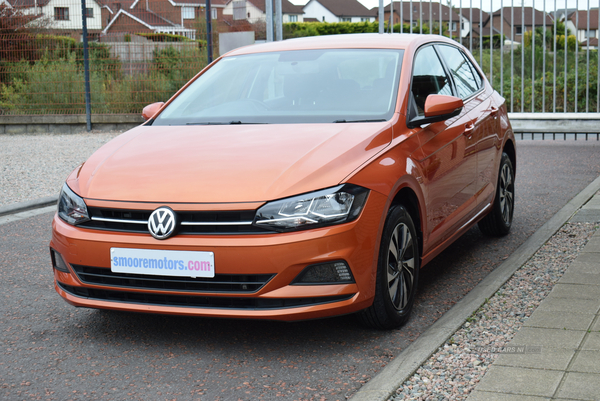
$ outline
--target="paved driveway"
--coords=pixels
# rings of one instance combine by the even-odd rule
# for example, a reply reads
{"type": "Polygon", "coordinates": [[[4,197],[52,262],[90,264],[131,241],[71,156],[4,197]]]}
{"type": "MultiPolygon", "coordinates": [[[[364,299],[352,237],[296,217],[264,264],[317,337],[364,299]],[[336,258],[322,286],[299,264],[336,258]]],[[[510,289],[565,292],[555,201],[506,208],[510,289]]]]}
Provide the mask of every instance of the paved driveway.
{"type": "Polygon", "coordinates": [[[292,324],[269,322],[221,320],[119,313],[74,308],[62,301],[54,291],[48,252],[51,214],[45,214],[0,226],[0,334],[0,399],[74,399],[93,398],[114,399],[201,399],[205,400],[296,399],[343,400],[378,372],[396,355],[509,255],[562,206],[600,174],[600,144],[596,142],[562,142],[520,141],[518,145],[517,192],[514,227],[510,235],[499,240],[483,237],[475,227],[424,269],[413,319],[398,331],[380,332],[359,327],[352,316],[292,324]]]}

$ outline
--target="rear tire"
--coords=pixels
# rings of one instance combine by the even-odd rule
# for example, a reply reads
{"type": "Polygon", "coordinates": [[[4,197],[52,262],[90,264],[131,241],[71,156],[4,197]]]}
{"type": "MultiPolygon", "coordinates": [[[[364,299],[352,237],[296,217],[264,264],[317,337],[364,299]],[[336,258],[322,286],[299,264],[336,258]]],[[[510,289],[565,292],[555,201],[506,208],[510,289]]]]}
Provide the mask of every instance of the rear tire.
{"type": "Polygon", "coordinates": [[[511,228],[514,209],[514,199],[515,195],[514,178],[514,169],[511,160],[507,154],[503,152],[501,160],[496,192],[492,209],[478,224],[479,228],[485,235],[492,236],[503,236],[508,234],[511,228]]]}
{"type": "Polygon", "coordinates": [[[393,206],[388,213],[382,236],[378,260],[375,295],[373,303],[370,307],[360,312],[359,317],[362,323],[371,327],[382,330],[387,330],[400,327],[408,320],[413,307],[415,295],[418,283],[418,277],[420,265],[420,259],[418,245],[418,239],[412,218],[403,206],[393,206]]]}

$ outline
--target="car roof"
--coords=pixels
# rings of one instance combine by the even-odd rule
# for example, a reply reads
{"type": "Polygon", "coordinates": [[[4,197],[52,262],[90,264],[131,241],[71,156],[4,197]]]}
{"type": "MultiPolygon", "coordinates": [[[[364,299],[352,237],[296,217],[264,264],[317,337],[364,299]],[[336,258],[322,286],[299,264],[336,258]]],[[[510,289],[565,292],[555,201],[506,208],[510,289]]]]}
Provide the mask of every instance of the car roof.
{"type": "Polygon", "coordinates": [[[297,38],[274,42],[258,44],[248,46],[236,49],[226,54],[226,56],[231,56],[255,53],[315,49],[346,48],[405,49],[416,42],[420,44],[432,41],[440,41],[456,43],[442,36],[436,35],[406,34],[388,34],[368,33],[366,34],[350,34],[319,36],[297,38]]]}

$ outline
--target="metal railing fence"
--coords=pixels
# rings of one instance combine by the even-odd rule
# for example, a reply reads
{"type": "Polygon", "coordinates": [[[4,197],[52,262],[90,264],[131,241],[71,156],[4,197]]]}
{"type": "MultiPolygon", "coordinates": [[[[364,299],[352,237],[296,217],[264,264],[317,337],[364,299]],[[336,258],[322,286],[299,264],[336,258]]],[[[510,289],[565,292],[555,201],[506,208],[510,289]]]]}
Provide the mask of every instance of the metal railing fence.
{"type": "MultiPolygon", "coordinates": [[[[523,1],[507,0],[492,3],[497,7],[489,13],[482,9],[490,3],[482,0],[455,1],[451,9],[443,2],[392,1],[394,13],[386,12],[386,31],[397,33],[437,33],[454,38],[469,49],[496,90],[506,98],[509,111],[523,113],[600,113],[598,45],[600,18],[597,0],[576,0],[575,9],[569,9],[567,0],[555,0],[551,10],[547,0],[532,0],[533,7],[523,5],[523,1]]],[[[166,0],[150,0],[143,2],[128,0],[87,0],[86,7],[90,60],[91,113],[138,113],[148,103],[166,100],[207,63],[205,10],[202,3],[173,3],[166,0]]],[[[0,115],[85,114],[83,67],[83,50],[81,42],[81,0],[38,0],[35,7],[6,6],[17,2],[9,0],[0,6],[0,115]]],[[[265,38],[265,23],[253,13],[251,21],[234,19],[228,13],[227,2],[213,2],[213,48],[220,32],[253,30],[257,39],[265,38]]],[[[315,34],[318,22],[285,26],[284,37],[315,34]]],[[[376,31],[377,10],[373,9],[372,23],[358,23],[351,31],[376,31]]]]}

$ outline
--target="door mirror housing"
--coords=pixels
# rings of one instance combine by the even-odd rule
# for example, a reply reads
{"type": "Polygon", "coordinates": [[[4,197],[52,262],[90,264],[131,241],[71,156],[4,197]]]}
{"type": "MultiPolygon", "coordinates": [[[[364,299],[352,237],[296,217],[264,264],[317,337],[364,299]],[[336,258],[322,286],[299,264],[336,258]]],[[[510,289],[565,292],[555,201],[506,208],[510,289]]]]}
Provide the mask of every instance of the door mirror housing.
{"type": "Polygon", "coordinates": [[[150,104],[145,107],[144,107],[142,112],[142,116],[145,121],[147,121],[154,117],[160,109],[164,106],[165,102],[158,102],[150,104]]]}
{"type": "Polygon", "coordinates": [[[412,119],[407,125],[410,128],[416,128],[426,124],[443,121],[458,115],[464,106],[463,100],[453,96],[432,94],[427,96],[424,107],[424,116],[419,116],[412,119]]]}

